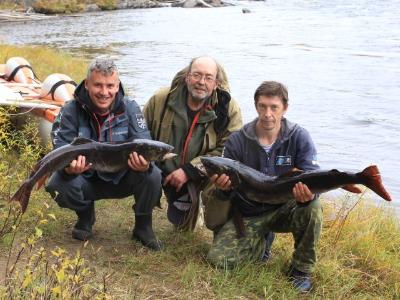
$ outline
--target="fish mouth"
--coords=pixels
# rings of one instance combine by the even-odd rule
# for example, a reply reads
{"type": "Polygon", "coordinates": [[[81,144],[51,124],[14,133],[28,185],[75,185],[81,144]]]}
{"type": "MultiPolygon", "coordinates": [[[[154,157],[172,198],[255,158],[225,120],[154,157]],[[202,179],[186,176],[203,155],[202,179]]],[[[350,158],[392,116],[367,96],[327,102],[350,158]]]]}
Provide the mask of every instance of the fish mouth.
{"type": "Polygon", "coordinates": [[[208,176],[206,169],[204,166],[205,165],[201,163],[201,164],[196,165],[196,167],[203,175],[208,176]]]}
{"type": "Polygon", "coordinates": [[[170,159],[171,159],[177,156],[177,154],[173,153],[168,153],[164,155],[161,160],[164,161],[170,159]]]}

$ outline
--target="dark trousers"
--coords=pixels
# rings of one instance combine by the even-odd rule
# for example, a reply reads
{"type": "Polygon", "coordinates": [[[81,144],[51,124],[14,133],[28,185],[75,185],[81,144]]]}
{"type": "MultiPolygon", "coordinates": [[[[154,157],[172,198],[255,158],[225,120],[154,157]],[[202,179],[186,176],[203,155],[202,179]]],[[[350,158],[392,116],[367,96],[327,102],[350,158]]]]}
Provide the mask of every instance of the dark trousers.
{"type": "Polygon", "coordinates": [[[133,195],[135,199],[135,203],[133,207],[136,215],[146,215],[151,214],[154,207],[159,204],[161,193],[161,171],[156,166],[147,172],[136,172],[129,170],[117,184],[100,179],[95,172],[93,176],[87,178],[81,175],[73,176],[63,174],[63,171],[58,171],[52,174],[46,189],[53,197],[60,207],[68,208],[77,212],[84,211],[90,208],[91,202],[101,199],[122,198],[133,195]]]}

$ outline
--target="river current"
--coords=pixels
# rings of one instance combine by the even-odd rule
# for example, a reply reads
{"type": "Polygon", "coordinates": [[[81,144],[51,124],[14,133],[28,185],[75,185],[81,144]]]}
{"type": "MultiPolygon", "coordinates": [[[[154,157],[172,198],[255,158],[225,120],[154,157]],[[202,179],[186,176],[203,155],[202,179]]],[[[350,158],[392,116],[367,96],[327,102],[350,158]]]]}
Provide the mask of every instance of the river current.
{"type": "MultiPolygon", "coordinates": [[[[281,1],[270,0],[258,2],[234,2],[235,6],[207,9],[157,8],[90,13],[75,17],[64,17],[34,22],[0,24],[0,41],[12,44],[24,44],[45,45],[71,52],[75,55],[91,58],[100,54],[112,55],[120,66],[122,82],[129,93],[142,106],[158,87],[168,85],[176,72],[188,64],[192,57],[207,54],[216,58],[225,68],[229,77],[232,94],[239,101],[245,123],[256,117],[252,94],[263,80],[277,80],[287,85],[289,90],[289,109],[286,116],[309,130],[318,149],[320,166],[324,169],[336,168],[341,170],[358,171],[371,164],[378,164],[386,187],[393,197],[393,204],[399,211],[400,191],[400,99],[400,4],[398,0],[310,1],[295,0],[281,1]],[[252,13],[242,14],[243,7],[250,9],[252,13]]],[[[368,193],[380,204],[384,201],[368,193]]]]}

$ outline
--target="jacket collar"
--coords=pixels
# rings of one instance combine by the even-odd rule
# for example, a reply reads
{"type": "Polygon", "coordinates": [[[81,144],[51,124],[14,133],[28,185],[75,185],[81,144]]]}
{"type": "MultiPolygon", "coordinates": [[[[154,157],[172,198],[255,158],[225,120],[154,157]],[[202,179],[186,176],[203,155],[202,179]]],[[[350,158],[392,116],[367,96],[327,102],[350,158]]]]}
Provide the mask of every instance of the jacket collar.
{"type": "MultiPolygon", "coordinates": [[[[172,89],[172,87],[168,97],[169,97],[168,104],[169,108],[172,110],[183,119],[187,120],[187,107],[186,103],[188,95],[188,92],[186,84],[181,84],[172,89]]],[[[205,108],[201,114],[198,123],[207,123],[212,121],[217,118],[214,108],[218,102],[217,92],[215,92],[205,101],[205,108]]],[[[229,93],[225,92],[226,93],[229,95],[229,93]]]]}
{"type": "MultiPolygon", "coordinates": [[[[296,123],[291,122],[285,118],[283,118],[281,122],[281,128],[277,139],[275,143],[278,144],[278,143],[282,143],[289,139],[291,136],[296,130],[298,126],[296,123]]],[[[251,122],[245,125],[241,130],[242,133],[249,139],[259,144],[259,142],[256,133],[256,125],[258,118],[256,118],[251,122]]]]}

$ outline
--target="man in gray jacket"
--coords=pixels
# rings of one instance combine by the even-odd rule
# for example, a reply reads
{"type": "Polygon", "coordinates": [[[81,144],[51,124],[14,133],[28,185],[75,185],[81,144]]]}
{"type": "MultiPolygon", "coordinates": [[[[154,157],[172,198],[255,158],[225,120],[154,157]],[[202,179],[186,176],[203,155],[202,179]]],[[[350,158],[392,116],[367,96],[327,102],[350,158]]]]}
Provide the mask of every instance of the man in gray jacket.
{"type": "MultiPolygon", "coordinates": [[[[265,247],[270,245],[264,241],[268,232],[292,232],[295,242],[295,249],[290,270],[288,274],[295,288],[302,292],[308,292],[312,287],[310,275],[316,261],[316,245],[319,240],[322,222],[322,210],[318,195],[313,194],[304,183],[297,183],[293,190],[293,198],[283,205],[276,205],[262,204],[248,199],[231,189],[231,180],[225,173],[220,176],[215,175],[211,179],[218,188],[217,193],[221,198],[230,199],[235,209],[243,217],[243,221],[246,231],[246,236],[238,239],[235,226],[232,220],[226,222],[215,237],[212,247],[208,255],[209,261],[218,266],[233,266],[244,261],[259,261],[266,252],[265,247]]],[[[288,93],[286,87],[280,83],[272,81],[265,81],[257,89],[254,96],[255,106],[259,117],[252,122],[247,124],[239,131],[231,135],[225,144],[224,156],[241,162],[270,176],[275,176],[287,173],[295,168],[303,170],[314,170],[319,169],[316,159],[316,149],[308,132],[297,124],[289,122],[284,116],[288,107],[288,93]]]]}
{"type": "MultiPolygon", "coordinates": [[[[158,204],[161,193],[161,172],[156,166],[146,160],[135,152],[132,152],[127,162],[129,168],[123,171],[115,173],[108,173],[91,170],[91,163],[83,156],[78,156],[68,167],[53,174],[46,188],[52,195],[59,206],[71,209],[76,212],[78,219],[72,230],[72,237],[79,240],[86,240],[92,237],[92,226],[95,221],[95,214],[94,201],[109,198],[121,198],[133,195],[135,199],[135,226],[133,231],[132,238],[138,240],[145,246],[153,250],[161,250],[161,244],[154,234],[152,227],[152,210],[158,204]]],[[[102,142],[119,142],[130,141],[137,138],[151,139],[143,114],[136,102],[125,97],[116,65],[111,59],[94,59],[89,67],[86,79],[75,89],[75,99],[65,104],[53,125],[52,138],[54,149],[72,142],[75,137],[83,137],[102,142]]]]}

